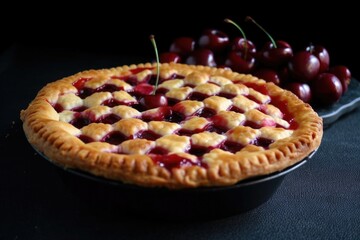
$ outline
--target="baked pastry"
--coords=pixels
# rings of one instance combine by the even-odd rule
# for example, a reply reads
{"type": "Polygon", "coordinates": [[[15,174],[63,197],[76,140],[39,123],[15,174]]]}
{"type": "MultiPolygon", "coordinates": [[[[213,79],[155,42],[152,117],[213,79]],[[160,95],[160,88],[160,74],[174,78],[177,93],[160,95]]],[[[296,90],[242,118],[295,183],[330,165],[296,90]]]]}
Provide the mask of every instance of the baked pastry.
{"type": "Polygon", "coordinates": [[[311,107],[300,100],[293,94],[271,83],[267,83],[251,75],[240,74],[226,69],[172,63],[160,65],[160,79],[156,90],[154,86],[157,73],[156,64],[147,63],[108,69],[92,70],[84,71],[51,83],[42,88],[27,108],[20,113],[24,131],[30,144],[53,162],[66,168],[78,169],[105,178],[146,187],[165,187],[173,189],[233,185],[244,179],[268,174],[282,170],[300,161],[320,146],[323,132],[322,120],[311,107]],[[152,94],[154,90],[167,98],[165,103],[145,103],[144,96],[152,94]]]}

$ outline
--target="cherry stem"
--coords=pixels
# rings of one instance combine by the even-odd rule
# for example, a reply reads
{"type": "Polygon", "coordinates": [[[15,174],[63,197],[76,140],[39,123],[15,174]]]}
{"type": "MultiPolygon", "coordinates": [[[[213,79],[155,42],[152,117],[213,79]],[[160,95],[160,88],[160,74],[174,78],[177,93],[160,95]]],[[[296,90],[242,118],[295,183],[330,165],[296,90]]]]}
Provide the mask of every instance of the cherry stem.
{"type": "Polygon", "coordinates": [[[269,33],[259,24],[251,17],[249,16],[248,15],[245,19],[245,21],[250,21],[252,22],[264,32],[269,38],[275,48],[277,48],[277,44],[276,43],[269,33]]]}
{"type": "Polygon", "coordinates": [[[247,39],[245,33],[240,26],[233,21],[227,18],[223,20],[226,22],[232,24],[236,27],[237,27],[237,28],[241,33],[245,43],[244,47],[245,49],[244,56],[244,60],[246,60],[247,59],[248,47],[247,39]]]}
{"type": "Polygon", "coordinates": [[[160,66],[159,61],[160,63],[159,58],[159,56],[156,43],[154,35],[150,35],[150,39],[153,45],[155,52],[156,59],[157,65],[157,73],[156,78],[155,89],[153,91],[152,95],[155,95],[158,85],[159,79],[160,66]]]}

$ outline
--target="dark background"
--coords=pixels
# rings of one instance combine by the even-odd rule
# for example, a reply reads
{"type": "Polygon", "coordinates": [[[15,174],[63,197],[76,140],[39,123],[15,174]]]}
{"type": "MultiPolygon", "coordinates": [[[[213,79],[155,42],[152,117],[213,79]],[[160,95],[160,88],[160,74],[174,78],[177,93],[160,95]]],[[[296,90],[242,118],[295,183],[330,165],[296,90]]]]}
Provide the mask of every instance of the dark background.
{"type": "Polygon", "coordinates": [[[310,1],[293,1],[289,2],[269,1],[265,3],[256,1],[233,1],[225,0],[212,3],[202,2],[196,3],[189,1],[164,1],[160,2],[152,1],[142,5],[136,1],[119,1],[116,5],[103,2],[94,4],[89,3],[76,8],[72,5],[61,2],[51,2],[37,6],[36,4],[16,6],[5,10],[8,14],[0,16],[3,24],[1,41],[2,49],[14,43],[25,45],[58,48],[64,48],[76,51],[109,53],[123,55],[132,55],[153,56],[153,50],[148,37],[151,33],[155,35],[160,52],[167,51],[173,38],[181,36],[190,36],[197,39],[204,28],[216,28],[227,33],[232,37],[240,35],[238,30],[231,25],[223,22],[223,18],[230,18],[242,26],[248,38],[254,42],[258,49],[269,39],[253,24],[244,22],[244,18],[249,15],[259,22],[275,39],[284,40],[290,43],[295,51],[302,49],[310,43],[321,44],[330,52],[331,64],[346,64],[353,72],[354,77],[358,75],[356,67],[356,55],[360,53],[359,38],[355,28],[358,23],[358,17],[351,12],[357,7],[345,1],[335,4],[328,3],[317,7],[310,1]]]}

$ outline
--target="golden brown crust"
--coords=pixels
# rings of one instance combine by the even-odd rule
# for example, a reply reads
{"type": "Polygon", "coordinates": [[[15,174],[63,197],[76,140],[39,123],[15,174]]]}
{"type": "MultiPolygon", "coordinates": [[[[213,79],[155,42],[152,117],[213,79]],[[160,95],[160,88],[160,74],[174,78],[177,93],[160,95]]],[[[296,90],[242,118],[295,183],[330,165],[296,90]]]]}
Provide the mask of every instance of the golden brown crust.
{"type": "MultiPolygon", "coordinates": [[[[85,71],[49,84],[39,91],[36,97],[25,110],[21,110],[20,117],[23,122],[23,129],[30,144],[52,161],[64,167],[84,170],[98,176],[144,186],[176,188],[186,188],[202,186],[221,186],[233,184],[247,178],[267,174],[284,169],[300,161],[320,146],[323,132],[322,120],[311,107],[300,100],[292,93],[250,75],[239,74],[229,70],[213,68],[202,66],[192,66],[180,64],[161,64],[161,76],[169,76],[174,72],[180,75],[186,76],[184,82],[189,85],[210,84],[215,83],[210,92],[219,92],[220,87],[225,88],[224,92],[247,92],[242,84],[238,87],[226,86],[230,80],[238,83],[253,83],[266,86],[269,95],[287,103],[287,108],[298,125],[296,129],[283,133],[285,137],[276,140],[265,149],[260,146],[248,145],[240,151],[233,153],[216,148],[203,155],[202,160],[207,166],[194,165],[169,169],[155,163],[151,157],[145,153],[147,147],[154,146],[154,141],[142,140],[121,142],[121,144],[113,144],[96,142],[86,143],[79,139],[79,134],[86,132],[75,127],[67,122],[59,121],[60,117],[54,106],[58,101],[63,102],[63,94],[78,93],[73,83],[82,78],[91,78],[97,81],[91,81],[92,89],[100,86],[113,76],[125,76],[131,74],[130,69],[156,67],[154,64],[148,63],[107,69],[85,71]],[[207,83],[209,76],[211,80],[207,83]]],[[[138,119],[132,124],[130,119],[139,113],[135,113],[128,118],[125,118],[113,125],[103,125],[99,134],[91,137],[97,140],[102,138],[104,133],[114,130],[119,130],[125,135],[132,135],[139,129],[147,129],[147,124],[138,119]]],[[[185,148],[190,141],[191,137],[171,135],[165,135],[155,141],[166,146],[173,141],[178,141],[177,148],[185,148]]],[[[220,114],[224,114],[230,103],[228,99],[214,96],[204,102],[220,114]],[[213,108],[212,103],[220,100],[221,104],[213,108]]],[[[102,101],[110,96],[107,91],[101,98],[83,100],[88,107],[99,105],[98,101],[102,101]]],[[[208,147],[201,137],[207,135],[219,142],[223,138],[212,134],[200,134],[195,140],[208,147]]],[[[73,95],[69,95],[72,100],[66,107],[70,108],[79,105],[79,99],[73,95]]],[[[196,161],[195,156],[188,153],[178,153],[190,161],[196,161]]],[[[118,86],[123,86],[125,91],[129,89],[129,85],[122,81],[112,80],[118,86]]],[[[140,80],[146,78],[146,73],[140,71],[136,78],[140,80]]],[[[203,93],[207,89],[205,85],[197,88],[203,93]]],[[[253,96],[261,101],[268,101],[262,96],[253,96]]],[[[263,129],[264,134],[271,135],[268,129],[263,129]]],[[[158,127],[159,123],[154,122],[150,127],[158,127]]],[[[146,72],[156,73],[148,68],[146,72]]],[[[236,116],[237,120],[245,118],[236,116]]],[[[173,128],[174,124],[166,124],[173,128]]],[[[235,131],[244,131],[240,128],[235,131]]],[[[123,96],[123,92],[117,94],[123,96]]],[[[261,131],[256,128],[255,132],[261,131]]],[[[93,123],[98,125],[102,123],[93,123]]]]}

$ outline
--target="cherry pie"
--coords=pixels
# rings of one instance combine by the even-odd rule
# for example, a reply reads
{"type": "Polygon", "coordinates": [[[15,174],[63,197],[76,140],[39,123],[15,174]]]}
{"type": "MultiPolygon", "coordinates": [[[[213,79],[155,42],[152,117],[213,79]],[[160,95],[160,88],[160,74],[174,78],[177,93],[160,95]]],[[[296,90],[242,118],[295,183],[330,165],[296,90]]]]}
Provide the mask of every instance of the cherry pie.
{"type": "Polygon", "coordinates": [[[142,186],[177,188],[184,188],[231,185],[248,178],[269,174],[286,168],[300,161],[319,147],[323,135],[322,120],[311,107],[300,100],[292,93],[250,75],[239,74],[225,69],[171,63],[160,65],[159,83],[156,89],[157,65],[148,63],[107,69],[84,71],[49,84],[39,91],[36,97],[20,115],[25,133],[29,141],[37,150],[56,163],[66,168],[79,169],[101,177],[142,186]],[[154,102],[146,103],[144,96],[151,95],[155,91],[154,102]],[[156,102],[159,95],[165,96],[165,102],[156,102]]]}

